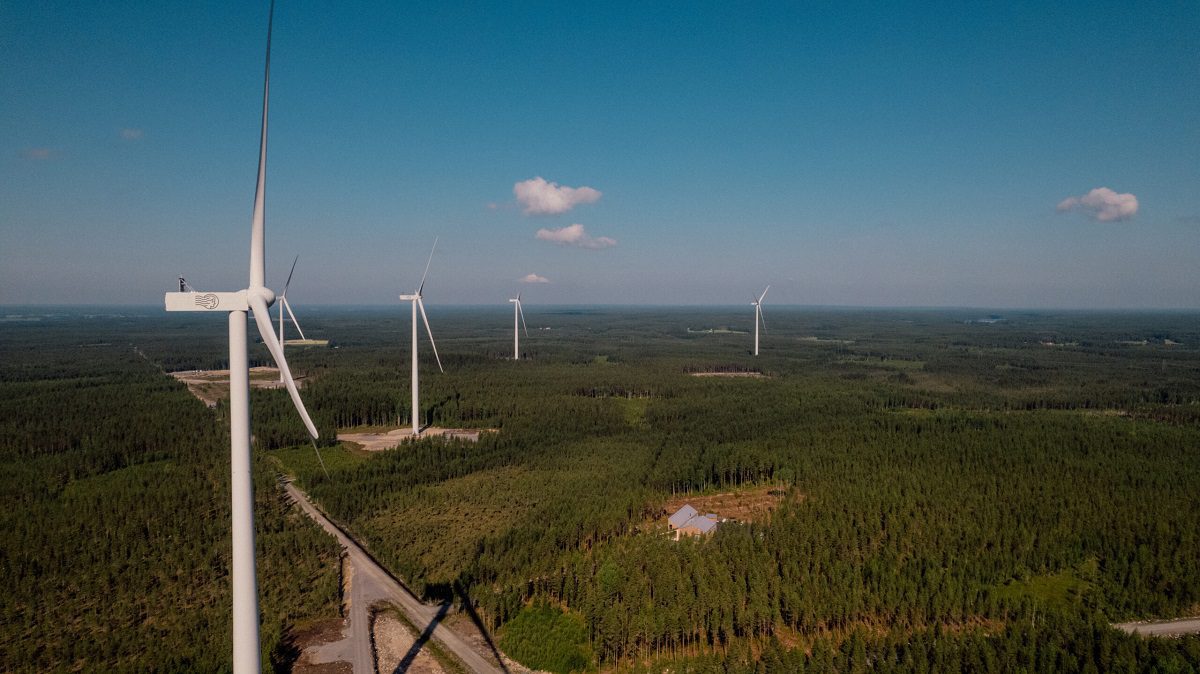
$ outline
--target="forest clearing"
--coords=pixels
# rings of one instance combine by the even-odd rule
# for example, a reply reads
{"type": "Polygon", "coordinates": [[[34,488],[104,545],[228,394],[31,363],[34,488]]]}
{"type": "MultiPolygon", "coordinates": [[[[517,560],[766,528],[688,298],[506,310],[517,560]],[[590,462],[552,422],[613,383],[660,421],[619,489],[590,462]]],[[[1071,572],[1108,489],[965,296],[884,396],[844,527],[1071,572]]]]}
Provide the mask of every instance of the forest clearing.
{"type": "MultiPolygon", "coordinates": [[[[187,385],[188,391],[208,407],[215,407],[220,400],[228,399],[229,393],[229,370],[191,370],[190,371],[172,372],[171,376],[187,385]]],[[[278,368],[271,366],[255,366],[250,369],[250,384],[252,388],[267,389],[280,388],[284,385],[280,382],[278,368]]],[[[296,384],[301,387],[305,384],[304,377],[296,377],[296,384]]]]}
{"type": "MultiPolygon", "coordinates": [[[[374,452],[396,448],[399,444],[413,439],[412,428],[407,426],[388,430],[381,429],[377,432],[349,432],[339,431],[336,437],[338,441],[348,443],[363,451],[374,452]]],[[[495,429],[480,429],[446,428],[435,426],[430,426],[421,429],[420,438],[437,437],[460,440],[477,441],[482,433],[495,432],[495,429]]]]}
{"type": "Polygon", "coordinates": [[[752,488],[713,494],[681,495],[672,497],[665,502],[662,509],[662,518],[675,512],[684,505],[692,505],[699,513],[715,513],[721,517],[744,523],[763,521],[787,498],[797,502],[804,499],[800,494],[790,495],[787,487],[767,485],[752,488]]]}

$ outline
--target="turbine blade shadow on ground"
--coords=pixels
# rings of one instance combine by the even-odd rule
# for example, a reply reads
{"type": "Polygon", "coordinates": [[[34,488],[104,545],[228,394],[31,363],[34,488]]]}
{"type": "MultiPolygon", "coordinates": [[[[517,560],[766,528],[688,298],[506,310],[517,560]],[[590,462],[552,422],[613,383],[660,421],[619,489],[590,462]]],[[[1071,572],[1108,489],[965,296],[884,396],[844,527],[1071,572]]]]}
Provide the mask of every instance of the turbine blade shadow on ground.
{"type": "Polygon", "coordinates": [[[405,655],[397,665],[391,674],[404,674],[413,664],[420,652],[429,641],[438,623],[443,620],[451,605],[450,601],[445,601],[440,604],[437,612],[427,625],[421,634],[416,640],[405,655]]]}
{"type": "Polygon", "coordinates": [[[459,582],[455,581],[453,585],[453,593],[458,597],[460,605],[470,618],[475,626],[483,637],[485,642],[497,664],[506,674],[510,673],[489,631],[476,611],[469,596],[459,582]]]}

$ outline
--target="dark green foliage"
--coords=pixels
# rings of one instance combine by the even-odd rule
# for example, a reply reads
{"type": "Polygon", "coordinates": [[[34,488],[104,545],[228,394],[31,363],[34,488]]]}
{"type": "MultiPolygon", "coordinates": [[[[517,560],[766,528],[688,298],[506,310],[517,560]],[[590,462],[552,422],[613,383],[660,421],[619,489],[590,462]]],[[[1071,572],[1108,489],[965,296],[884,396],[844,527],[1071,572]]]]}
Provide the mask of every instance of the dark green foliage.
{"type": "MultiPolygon", "coordinates": [[[[0,553],[0,615],[0,671],[228,671],[230,654],[228,417],[208,409],[129,346],[130,333],[148,327],[96,319],[0,328],[0,490],[8,502],[0,517],[4,535],[0,553]],[[109,344],[80,347],[80,334],[105,337],[109,344]]],[[[338,585],[338,546],[281,500],[273,472],[261,465],[255,470],[264,667],[268,667],[293,627],[336,612],[338,585]]]]}
{"type": "MultiPolygon", "coordinates": [[[[533,335],[521,341],[529,360],[513,363],[507,311],[432,310],[447,374],[424,368],[421,420],[439,425],[500,429],[475,443],[430,439],[369,457],[326,446],[330,476],[322,474],[283,391],[254,392],[256,442],[296,473],[307,490],[392,570],[429,597],[469,596],[480,615],[507,640],[539,631],[561,605],[578,617],[592,651],[590,666],[695,672],[932,671],[1194,671],[1200,661],[1198,639],[1140,640],[1113,631],[1106,622],[1200,611],[1200,320],[1189,314],[1012,314],[1004,323],[968,323],[974,312],[773,311],[761,358],[749,357],[746,334],[689,332],[753,320],[745,310],[555,311],[526,307],[533,335]],[[772,517],[749,524],[726,524],[711,538],[675,542],[662,535],[660,509],[667,497],[757,485],[774,485],[787,495],[772,517]],[[699,378],[690,372],[760,372],[765,378],[699,378]]],[[[55,495],[97,476],[152,492],[163,479],[210,485],[195,496],[168,490],[179,512],[205,511],[208,522],[169,521],[196,542],[179,566],[226,554],[212,539],[224,534],[226,419],[198,405],[127,346],[89,347],[87,357],[32,345],[48,326],[0,327],[10,352],[44,354],[44,374],[24,364],[11,367],[0,447],[18,485],[36,485],[55,495]],[[68,434],[28,416],[78,399],[68,434]],[[143,397],[127,406],[83,401],[82,391],[97,387],[112,398],[143,397]],[[111,422],[79,430],[93,416],[134,419],[130,428],[111,422]]],[[[337,338],[338,348],[288,349],[293,368],[310,376],[303,393],[323,434],[335,427],[408,422],[408,314],[398,309],[335,315],[307,311],[307,330],[337,338]]],[[[168,318],[103,324],[168,369],[220,365],[225,328],[168,318]]],[[[42,594],[25,590],[3,607],[26,625],[41,613],[16,603],[42,594]]],[[[70,548],[75,534],[49,524],[46,547],[70,548]]],[[[208,643],[226,644],[219,606],[205,627],[208,643]]],[[[113,620],[121,644],[147,638],[139,626],[113,620]]],[[[295,543],[287,557],[319,559],[326,548],[295,543]]],[[[51,583],[63,576],[24,570],[25,583],[51,583]]],[[[144,590],[158,601],[176,601],[158,586],[144,590]]],[[[157,547],[139,553],[157,561],[173,554],[157,547]]],[[[115,538],[147,538],[140,530],[118,529],[115,538]]],[[[275,517],[265,491],[263,527],[275,517]]],[[[10,543],[4,552],[7,571],[19,548],[10,543]]],[[[215,573],[200,584],[226,591],[215,573]]]]}
{"type": "Polygon", "coordinates": [[[592,658],[589,636],[582,616],[556,608],[546,603],[539,603],[523,608],[499,633],[499,645],[506,654],[531,668],[563,674],[587,669],[592,658]]]}
{"type": "Polygon", "coordinates": [[[935,629],[874,635],[859,629],[836,645],[820,639],[807,654],[802,649],[788,649],[773,639],[761,647],[757,659],[750,657],[751,645],[742,641],[732,646],[723,654],[686,655],[627,668],[631,673],[650,674],[668,669],[681,674],[797,674],[812,672],[844,674],[918,672],[933,674],[1036,672],[1074,673],[1127,672],[1131,673],[1196,672],[1200,646],[1200,637],[1191,636],[1177,640],[1145,639],[1113,631],[1107,624],[1078,618],[1039,617],[1036,627],[1027,620],[1018,621],[995,633],[973,630],[952,633],[935,629]]]}
{"type": "MultiPolygon", "coordinates": [[[[477,445],[428,440],[370,459],[328,479],[311,471],[300,475],[313,494],[409,581],[433,595],[453,582],[466,585],[483,613],[499,626],[516,619],[529,601],[558,601],[583,615],[600,664],[714,651],[721,667],[732,666],[736,644],[749,643],[754,654],[779,634],[858,634],[847,661],[827,663],[840,671],[860,671],[878,630],[902,639],[937,626],[1002,625],[1049,613],[1072,619],[1098,609],[1111,619],[1187,613],[1200,604],[1197,528],[1200,436],[1194,422],[1200,399],[1200,337],[1189,316],[1021,315],[1008,322],[981,326],[941,312],[818,313],[775,311],[762,358],[744,356],[745,336],[685,332],[716,320],[703,313],[539,314],[534,322],[553,324],[553,337],[523,340],[535,357],[523,363],[502,362],[504,331],[491,340],[466,336],[480,322],[447,313],[439,337],[448,359],[467,349],[496,354],[493,362],[462,355],[459,368],[423,379],[434,424],[500,427],[477,445]],[[773,483],[791,484],[789,502],[767,523],[727,526],[709,540],[672,542],[646,529],[664,496],[773,483]],[[436,519],[461,502],[498,517],[436,519]],[[1122,344],[1148,332],[1169,334],[1182,345],[1122,344]],[[690,377],[693,371],[762,372],[766,379],[690,377]],[[1060,578],[1072,573],[1079,580],[1049,594],[1040,578],[1060,578]]],[[[403,347],[384,360],[361,331],[362,348],[310,354],[332,370],[308,391],[343,423],[395,423],[408,417],[403,347]]],[[[959,662],[958,650],[929,654],[959,662]]],[[[819,652],[807,666],[824,669],[819,652]]]]}

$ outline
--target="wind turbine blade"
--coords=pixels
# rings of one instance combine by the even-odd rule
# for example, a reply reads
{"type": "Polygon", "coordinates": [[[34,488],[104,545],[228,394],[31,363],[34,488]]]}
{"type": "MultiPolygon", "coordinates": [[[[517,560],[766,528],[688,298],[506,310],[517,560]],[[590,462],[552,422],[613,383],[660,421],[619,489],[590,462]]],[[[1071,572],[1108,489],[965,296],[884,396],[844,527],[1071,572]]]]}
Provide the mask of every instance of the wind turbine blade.
{"type": "Polygon", "coordinates": [[[762,294],[758,299],[758,302],[761,303],[765,297],[768,291],[769,291],[770,285],[768,285],[764,290],[762,294]]]}
{"type": "Polygon", "coordinates": [[[253,210],[250,267],[250,287],[265,287],[265,184],[269,87],[270,51],[274,4],[272,0],[269,15],[263,102],[258,170],[253,210]]]}
{"type": "Polygon", "coordinates": [[[424,324],[432,346],[439,369],[439,371],[444,372],[436,347],[436,346],[422,300],[418,297],[416,300],[421,313],[424,324]]]}
{"type": "Polygon", "coordinates": [[[290,316],[293,323],[300,335],[301,339],[307,340],[293,312],[289,301],[287,301],[285,297],[281,297],[280,302],[286,309],[289,316],[290,316]]]}
{"type": "Polygon", "coordinates": [[[418,297],[422,294],[423,288],[431,263],[434,252],[436,249],[438,238],[436,236],[435,240],[423,275],[417,293],[418,297]]]}
{"type": "Polygon", "coordinates": [[[522,291],[519,291],[516,299],[518,303],[520,302],[522,291]]]}
{"type": "Polygon", "coordinates": [[[274,358],[283,376],[283,380],[288,392],[308,431],[314,439],[318,437],[318,432],[307,412],[294,381],[280,345],[272,329],[266,302],[261,296],[254,293],[247,293],[247,298],[254,315],[260,335],[274,358]]]}
{"type": "Polygon", "coordinates": [[[315,437],[312,441],[312,445],[317,457],[323,472],[326,478],[330,478],[330,475],[323,461],[323,458],[320,452],[316,442],[315,437]]]}
{"type": "Polygon", "coordinates": [[[758,317],[762,325],[763,332],[766,332],[767,330],[765,319],[765,315],[763,311],[761,303],[758,306],[758,317]]]}
{"type": "Polygon", "coordinates": [[[298,259],[298,254],[294,259],[293,264],[290,271],[286,282],[280,297],[286,297],[287,290],[290,285],[298,259]]]}
{"type": "Polygon", "coordinates": [[[523,309],[518,297],[518,301],[516,303],[518,311],[519,316],[520,316],[523,328],[526,335],[528,338],[528,332],[527,328],[523,314],[523,309]]]}

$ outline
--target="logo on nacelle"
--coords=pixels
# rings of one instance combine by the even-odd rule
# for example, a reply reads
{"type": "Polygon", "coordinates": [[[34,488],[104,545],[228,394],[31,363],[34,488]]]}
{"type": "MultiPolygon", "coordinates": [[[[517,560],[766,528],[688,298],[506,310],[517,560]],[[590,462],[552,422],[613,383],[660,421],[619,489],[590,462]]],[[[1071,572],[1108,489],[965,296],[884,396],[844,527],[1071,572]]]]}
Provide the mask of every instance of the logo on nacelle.
{"type": "Polygon", "coordinates": [[[219,303],[219,299],[216,294],[208,293],[196,295],[194,302],[196,306],[211,310],[217,307],[219,303]]]}

